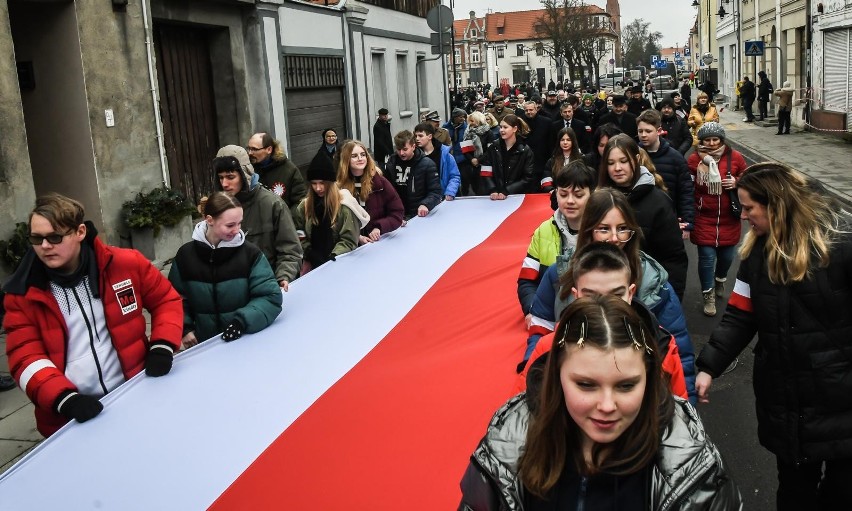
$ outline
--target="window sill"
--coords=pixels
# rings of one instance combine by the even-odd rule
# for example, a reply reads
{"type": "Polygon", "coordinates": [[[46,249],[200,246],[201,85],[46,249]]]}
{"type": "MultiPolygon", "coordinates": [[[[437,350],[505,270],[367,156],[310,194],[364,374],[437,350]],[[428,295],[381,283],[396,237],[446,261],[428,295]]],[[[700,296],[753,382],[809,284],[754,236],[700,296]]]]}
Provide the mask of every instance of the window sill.
{"type": "Polygon", "coordinates": [[[400,112],[400,118],[408,118],[413,116],[414,114],[414,112],[406,110],[400,112]]]}

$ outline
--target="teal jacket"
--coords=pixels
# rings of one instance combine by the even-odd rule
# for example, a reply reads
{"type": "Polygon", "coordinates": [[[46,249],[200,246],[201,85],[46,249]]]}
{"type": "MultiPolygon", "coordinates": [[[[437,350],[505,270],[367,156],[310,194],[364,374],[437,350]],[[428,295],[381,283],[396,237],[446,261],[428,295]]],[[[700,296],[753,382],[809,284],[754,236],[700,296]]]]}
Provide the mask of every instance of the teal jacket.
{"type": "Polygon", "coordinates": [[[215,249],[203,238],[207,223],[203,221],[196,225],[192,240],[180,248],[172,264],[168,279],[183,298],[184,308],[184,334],[194,331],[198,341],[204,341],[220,333],[235,319],[241,322],[246,333],[255,333],[269,326],[282,310],[282,294],[268,261],[258,247],[246,241],[242,231],[230,242],[222,242],[215,249]]]}

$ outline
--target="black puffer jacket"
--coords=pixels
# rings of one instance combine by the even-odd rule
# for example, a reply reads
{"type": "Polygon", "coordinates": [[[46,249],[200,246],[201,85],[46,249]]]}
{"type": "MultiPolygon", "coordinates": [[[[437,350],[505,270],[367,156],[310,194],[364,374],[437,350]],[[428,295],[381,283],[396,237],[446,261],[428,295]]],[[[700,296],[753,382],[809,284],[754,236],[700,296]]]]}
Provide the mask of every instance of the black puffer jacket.
{"type": "MultiPolygon", "coordinates": [[[[443,191],[440,182],[438,170],[433,160],[423,154],[422,150],[417,148],[412,158],[410,174],[407,178],[407,195],[404,206],[406,219],[417,215],[417,211],[420,205],[425,205],[431,212],[441,201],[443,191]]],[[[401,186],[398,182],[401,178],[400,173],[403,166],[398,154],[394,153],[388,160],[385,166],[384,174],[395,187],[401,186]]]]}
{"type": "Polygon", "coordinates": [[[662,117],[661,124],[661,128],[665,133],[663,135],[670,145],[683,155],[692,147],[693,139],[685,120],[678,117],[676,113],[670,117],[662,117]]]}
{"type": "Polygon", "coordinates": [[[657,151],[649,153],[657,172],[662,176],[668,189],[668,193],[674,202],[676,209],[677,217],[690,225],[688,229],[692,228],[695,216],[694,203],[694,185],[687,163],[682,154],[669,144],[664,138],[659,138],[660,145],[657,151]]]}
{"type": "Polygon", "coordinates": [[[774,285],[769,280],[764,253],[765,236],[756,243],[749,257],[742,261],[737,278],[737,286],[723,317],[696,362],[698,369],[718,377],[757,333],[753,379],[756,401],[759,440],[762,445],[788,463],[852,458],[852,313],[852,235],[844,235],[831,249],[829,267],[815,268],[811,277],[802,282],[787,286],[774,285]]]}
{"type": "Polygon", "coordinates": [[[522,142],[518,141],[507,152],[505,142],[501,139],[486,149],[481,168],[482,190],[486,195],[491,193],[518,194],[534,193],[538,191],[539,183],[534,170],[534,156],[532,150],[522,142]]]}
{"type": "Polygon", "coordinates": [[[640,176],[633,188],[628,193],[628,200],[634,209],[637,220],[641,227],[643,236],[641,249],[661,264],[669,274],[669,282],[677,295],[681,299],[685,289],[688,260],[676,215],[674,203],[669,196],[654,184],[654,178],[645,167],[640,167],[640,176]]]}

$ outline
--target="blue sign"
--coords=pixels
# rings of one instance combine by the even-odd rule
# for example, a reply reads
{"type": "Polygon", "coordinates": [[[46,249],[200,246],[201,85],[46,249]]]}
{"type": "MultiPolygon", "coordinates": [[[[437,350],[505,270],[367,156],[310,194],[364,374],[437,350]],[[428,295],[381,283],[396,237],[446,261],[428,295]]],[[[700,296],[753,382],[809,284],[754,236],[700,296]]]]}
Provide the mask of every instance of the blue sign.
{"type": "Polygon", "coordinates": [[[679,59],[681,55],[680,52],[675,52],[674,55],[676,59],[679,59]]]}
{"type": "Polygon", "coordinates": [[[658,56],[656,55],[652,55],[651,57],[651,61],[654,62],[656,62],[658,60],[658,56]]]}
{"type": "Polygon", "coordinates": [[[746,41],[744,44],[745,56],[753,56],[755,57],[764,55],[764,41],[746,41]]]}
{"type": "Polygon", "coordinates": [[[657,60],[654,67],[658,69],[665,69],[667,68],[669,63],[667,61],[663,60],[657,60]]]}
{"type": "Polygon", "coordinates": [[[691,55],[691,50],[689,48],[685,48],[684,51],[684,55],[688,57],[689,56],[691,55]]]}
{"type": "Polygon", "coordinates": [[[682,59],[678,59],[676,60],[676,64],[679,68],[680,67],[684,66],[684,61],[682,59]]]}

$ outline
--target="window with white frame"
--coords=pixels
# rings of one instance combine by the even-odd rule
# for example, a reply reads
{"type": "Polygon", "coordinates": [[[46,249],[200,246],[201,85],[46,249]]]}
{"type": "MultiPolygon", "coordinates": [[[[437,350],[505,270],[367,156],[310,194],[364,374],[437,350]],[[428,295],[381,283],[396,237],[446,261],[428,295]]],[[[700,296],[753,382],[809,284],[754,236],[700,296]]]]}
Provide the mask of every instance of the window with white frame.
{"type": "Polygon", "coordinates": [[[471,51],[471,62],[474,63],[479,63],[480,61],[480,52],[478,48],[472,48],[471,51]]]}
{"type": "Polygon", "coordinates": [[[524,45],[522,44],[517,44],[516,47],[516,56],[524,56],[524,45]]]}
{"type": "Polygon", "coordinates": [[[497,58],[504,58],[504,48],[502,47],[498,47],[497,50],[497,58]]]}
{"type": "Polygon", "coordinates": [[[471,29],[470,32],[470,37],[472,38],[476,38],[478,35],[478,33],[476,29],[471,29]]]}

